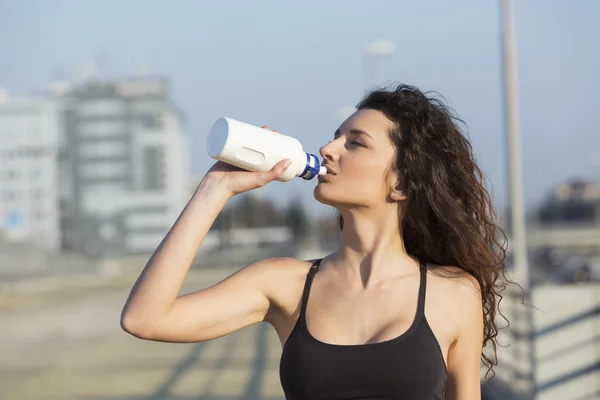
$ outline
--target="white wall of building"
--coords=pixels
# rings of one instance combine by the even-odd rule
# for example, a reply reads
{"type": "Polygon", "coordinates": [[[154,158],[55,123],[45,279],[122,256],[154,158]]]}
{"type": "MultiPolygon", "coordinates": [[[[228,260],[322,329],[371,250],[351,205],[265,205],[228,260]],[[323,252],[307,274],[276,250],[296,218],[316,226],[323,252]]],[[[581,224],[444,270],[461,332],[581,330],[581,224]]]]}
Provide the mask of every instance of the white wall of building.
{"type": "Polygon", "coordinates": [[[56,94],[31,98],[18,98],[7,96],[0,97],[0,229],[7,240],[32,240],[48,250],[60,250],[64,235],[70,249],[85,252],[89,243],[96,255],[153,251],[170,228],[189,199],[188,139],[182,128],[180,115],[170,102],[167,94],[160,96],[166,85],[163,81],[150,79],[130,82],[106,82],[107,88],[114,84],[121,96],[106,97],[93,86],[77,87],[60,97],[56,94]],[[61,215],[61,199],[65,200],[69,215],[61,215]],[[154,84],[161,90],[154,93],[143,92],[154,84]],[[61,232],[61,221],[65,222],[65,231],[61,232]]]}
{"type": "Polygon", "coordinates": [[[58,250],[61,242],[58,184],[59,178],[57,158],[61,127],[60,104],[55,100],[48,98],[12,98],[8,96],[0,105],[0,226],[8,240],[30,240],[48,250],[58,250]]]}
{"type": "Polygon", "coordinates": [[[140,125],[135,127],[133,135],[134,149],[132,156],[135,160],[132,164],[134,169],[133,174],[136,186],[141,186],[145,179],[142,158],[145,149],[149,147],[161,148],[164,152],[163,167],[164,175],[163,180],[165,187],[160,191],[163,195],[160,204],[166,206],[167,213],[145,213],[136,217],[135,222],[129,221],[128,226],[133,228],[126,240],[128,247],[134,251],[153,251],[176,220],[189,198],[188,184],[189,174],[188,137],[183,133],[179,117],[171,108],[162,112],[160,124],[154,128],[144,127],[140,125]],[[141,223],[144,227],[153,229],[155,233],[147,233],[140,229],[141,223]]]}

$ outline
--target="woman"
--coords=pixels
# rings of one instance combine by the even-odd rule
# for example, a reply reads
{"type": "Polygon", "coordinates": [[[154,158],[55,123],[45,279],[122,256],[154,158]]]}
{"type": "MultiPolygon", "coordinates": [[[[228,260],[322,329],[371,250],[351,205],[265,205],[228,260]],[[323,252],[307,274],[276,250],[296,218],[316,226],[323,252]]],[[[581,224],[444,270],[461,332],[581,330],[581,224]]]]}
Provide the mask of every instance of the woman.
{"type": "Polygon", "coordinates": [[[177,296],[198,248],[220,211],[232,196],[263,186],[281,176],[287,167],[284,159],[265,173],[248,172],[217,162],[207,173],[181,214],[153,255],[132,290],[122,314],[122,328],[142,339],[172,342],[194,342],[212,340],[263,320],[274,326],[283,346],[279,374],[287,399],[480,399],[480,359],[491,369],[494,361],[481,353],[488,341],[495,351],[497,288],[503,284],[505,251],[496,236],[503,231],[494,224],[494,210],[468,140],[460,132],[450,111],[438,100],[403,84],[391,90],[376,90],[368,94],[320,151],[328,172],[317,184],[313,194],[319,202],[333,206],[340,212],[341,240],[339,249],[321,260],[269,259],[249,265],[214,286],[183,296],[177,296]]]}

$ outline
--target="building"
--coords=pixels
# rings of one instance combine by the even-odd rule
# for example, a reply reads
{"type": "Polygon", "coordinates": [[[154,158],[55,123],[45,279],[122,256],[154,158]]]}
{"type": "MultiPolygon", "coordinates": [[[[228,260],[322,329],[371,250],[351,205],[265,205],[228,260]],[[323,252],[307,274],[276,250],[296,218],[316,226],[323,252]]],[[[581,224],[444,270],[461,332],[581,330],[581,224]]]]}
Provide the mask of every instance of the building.
{"type": "Polygon", "coordinates": [[[158,245],[189,199],[188,187],[189,177],[187,137],[182,133],[182,116],[170,99],[169,82],[161,78],[136,78],[122,81],[89,81],[69,91],[65,98],[64,127],[65,136],[64,159],[60,166],[63,179],[61,210],[64,248],[96,257],[110,257],[129,254],[152,252],[158,245]]]}
{"type": "Polygon", "coordinates": [[[55,251],[60,249],[62,238],[59,209],[59,151],[62,129],[61,106],[60,102],[50,97],[11,97],[4,91],[0,96],[0,227],[7,241],[28,241],[46,250],[55,251]]]}
{"type": "Polygon", "coordinates": [[[64,250],[96,257],[110,257],[154,251],[189,199],[188,141],[182,130],[182,115],[171,101],[168,81],[158,76],[115,81],[89,80],[76,86],[54,85],[49,93],[35,97],[19,98],[0,93],[0,228],[7,241],[28,241],[50,251],[64,250]]]}
{"type": "Polygon", "coordinates": [[[540,208],[539,219],[542,224],[600,224],[600,184],[595,182],[579,179],[574,179],[563,183],[554,188],[552,193],[540,208]]]}

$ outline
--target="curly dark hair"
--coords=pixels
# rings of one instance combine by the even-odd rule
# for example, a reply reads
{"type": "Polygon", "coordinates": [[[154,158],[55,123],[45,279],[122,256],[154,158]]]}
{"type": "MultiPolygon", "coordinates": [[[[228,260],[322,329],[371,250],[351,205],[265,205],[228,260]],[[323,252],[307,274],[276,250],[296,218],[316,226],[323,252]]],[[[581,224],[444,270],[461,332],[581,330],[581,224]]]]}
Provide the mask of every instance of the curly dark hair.
{"type": "MultiPolygon", "coordinates": [[[[444,98],[435,92],[423,92],[412,86],[401,84],[394,88],[374,89],[355,108],[378,110],[394,123],[394,128],[390,130],[389,136],[397,151],[395,160],[392,166],[399,175],[398,185],[407,197],[404,206],[401,226],[405,248],[408,254],[423,262],[458,267],[460,274],[469,273],[477,280],[481,288],[484,318],[484,339],[482,346],[482,363],[488,368],[485,379],[497,363],[497,344],[498,328],[496,324],[497,308],[503,297],[501,293],[511,281],[505,276],[506,236],[503,230],[496,224],[497,218],[490,194],[484,184],[487,179],[477,164],[469,140],[459,129],[459,125],[467,126],[443,103],[444,98]],[[483,351],[488,343],[492,346],[493,356],[489,357],[483,351]]],[[[339,224],[343,231],[343,218],[339,215],[339,224]]]]}

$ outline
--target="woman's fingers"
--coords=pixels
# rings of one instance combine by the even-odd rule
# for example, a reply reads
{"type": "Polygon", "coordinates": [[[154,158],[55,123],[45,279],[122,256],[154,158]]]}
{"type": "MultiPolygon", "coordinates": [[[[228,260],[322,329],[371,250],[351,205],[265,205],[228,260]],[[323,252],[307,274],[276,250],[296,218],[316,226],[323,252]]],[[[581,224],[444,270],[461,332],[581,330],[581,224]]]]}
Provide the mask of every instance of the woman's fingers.
{"type": "MultiPolygon", "coordinates": [[[[269,129],[268,126],[265,125],[261,127],[264,129],[269,129]]],[[[275,132],[280,132],[277,130],[272,130],[275,132]]]]}

